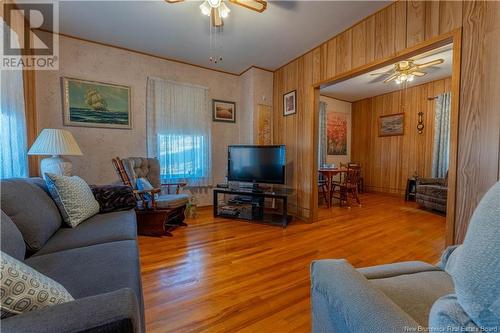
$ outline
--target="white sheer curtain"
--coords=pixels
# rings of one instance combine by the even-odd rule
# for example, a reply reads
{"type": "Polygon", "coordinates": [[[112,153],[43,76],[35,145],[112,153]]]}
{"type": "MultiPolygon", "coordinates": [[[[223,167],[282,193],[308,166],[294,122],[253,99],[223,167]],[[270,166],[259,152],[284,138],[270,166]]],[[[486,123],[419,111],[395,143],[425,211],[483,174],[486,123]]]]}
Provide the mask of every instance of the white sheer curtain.
{"type": "Polygon", "coordinates": [[[450,123],[451,101],[451,94],[450,92],[439,95],[436,100],[435,111],[435,123],[434,146],[433,153],[432,176],[439,178],[444,178],[448,172],[449,164],[450,133],[450,123]]]}
{"type": "Polygon", "coordinates": [[[319,101],[319,130],[318,151],[319,149],[318,158],[318,163],[319,167],[323,167],[326,162],[327,150],[326,119],[326,115],[327,103],[323,101],[319,101]]]}
{"type": "Polygon", "coordinates": [[[170,182],[185,181],[191,186],[212,186],[211,157],[211,115],[209,110],[208,89],[204,87],[181,83],[150,77],[147,84],[147,136],[148,156],[157,157],[160,161],[162,182],[170,182]]]}
{"type": "MultiPolygon", "coordinates": [[[[23,74],[22,70],[0,70],[0,178],[24,177],[28,177],[27,144],[27,136],[23,87],[23,74]]],[[[0,19],[0,36],[4,36],[4,31],[11,34],[13,40],[18,44],[18,39],[17,34],[8,27],[3,20],[0,19]]]]}

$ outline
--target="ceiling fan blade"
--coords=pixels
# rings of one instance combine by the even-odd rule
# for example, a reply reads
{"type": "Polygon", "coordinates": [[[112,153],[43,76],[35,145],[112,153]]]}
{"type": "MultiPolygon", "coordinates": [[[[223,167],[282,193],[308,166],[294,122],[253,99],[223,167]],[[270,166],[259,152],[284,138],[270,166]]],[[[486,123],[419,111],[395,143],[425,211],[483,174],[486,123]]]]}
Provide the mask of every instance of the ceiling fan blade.
{"type": "Polygon", "coordinates": [[[411,74],[415,76],[420,77],[424,76],[428,73],[417,71],[412,71],[411,74]]]}
{"type": "Polygon", "coordinates": [[[390,72],[381,72],[371,73],[369,74],[373,76],[378,75],[385,75],[390,73],[391,72],[392,72],[391,70],[390,72]]]}
{"type": "Polygon", "coordinates": [[[394,73],[394,74],[390,76],[390,77],[383,81],[385,83],[387,83],[397,78],[398,74],[396,73],[394,73]]]}
{"type": "Polygon", "coordinates": [[[184,0],[164,0],[168,3],[176,3],[186,1],[184,0]]]}
{"type": "Polygon", "coordinates": [[[211,15],[210,14],[211,18],[212,24],[214,27],[219,27],[223,26],[223,21],[220,15],[219,10],[216,10],[216,8],[212,8],[211,15]]]}
{"type": "Polygon", "coordinates": [[[419,70],[420,69],[436,65],[440,64],[444,62],[444,59],[437,59],[426,63],[420,64],[416,64],[416,66],[419,70]]]}
{"type": "Polygon", "coordinates": [[[235,4],[257,12],[262,13],[267,7],[267,1],[263,0],[229,0],[230,2],[235,4]]]}

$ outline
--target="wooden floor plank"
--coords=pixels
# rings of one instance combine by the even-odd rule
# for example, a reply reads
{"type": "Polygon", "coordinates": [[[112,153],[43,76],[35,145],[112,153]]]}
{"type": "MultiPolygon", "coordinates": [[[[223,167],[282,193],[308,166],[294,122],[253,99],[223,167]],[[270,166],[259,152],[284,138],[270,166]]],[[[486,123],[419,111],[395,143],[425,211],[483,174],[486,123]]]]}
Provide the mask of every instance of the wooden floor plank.
{"type": "Polygon", "coordinates": [[[295,220],[285,229],[278,227],[212,217],[210,207],[199,209],[199,216],[195,219],[188,220],[189,227],[174,230],[174,238],[139,237],[147,328],[148,332],[304,332],[310,331],[309,266],[312,260],[326,258],[347,258],[354,266],[359,267],[409,260],[421,260],[433,263],[437,261],[444,247],[445,218],[417,208],[416,203],[406,203],[399,198],[377,194],[363,194],[361,198],[363,206],[320,208],[319,216],[320,221],[311,225],[295,220]]]}

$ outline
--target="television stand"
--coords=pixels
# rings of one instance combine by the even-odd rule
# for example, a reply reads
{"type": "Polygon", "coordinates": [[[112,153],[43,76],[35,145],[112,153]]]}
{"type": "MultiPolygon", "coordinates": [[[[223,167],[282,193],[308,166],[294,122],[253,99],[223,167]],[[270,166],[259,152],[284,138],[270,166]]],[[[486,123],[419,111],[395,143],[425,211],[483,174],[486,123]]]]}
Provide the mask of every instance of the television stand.
{"type": "Polygon", "coordinates": [[[281,225],[284,229],[292,218],[287,212],[287,206],[288,196],[293,192],[288,189],[281,189],[268,191],[261,188],[256,191],[252,188],[230,188],[216,187],[213,191],[213,213],[214,217],[222,217],[227,218],[249,220],[257,222],[275,225],[281,225]],[[277,212],[276,209],[265,207],[265,198],[277,199],[282,201],[282,207],[281,212],[277,212]],[[228,201],[223,203],[219,202],[219,194],[233,196],[228,201]]]}

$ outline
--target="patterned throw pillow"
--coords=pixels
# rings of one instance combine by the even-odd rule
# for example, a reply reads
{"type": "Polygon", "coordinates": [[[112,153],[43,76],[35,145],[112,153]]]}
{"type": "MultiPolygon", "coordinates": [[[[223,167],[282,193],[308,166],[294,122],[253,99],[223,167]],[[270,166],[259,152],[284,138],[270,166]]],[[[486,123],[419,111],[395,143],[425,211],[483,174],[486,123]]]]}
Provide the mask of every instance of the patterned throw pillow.
{"type": "Polygon", "coordinates": [[[81,178],[77,176],[71,176],[71,177],[45,173],[47,186],[52,197],[56,203],[60,211],[64,221],[72,227],[76,227],[80,223],[98,213],[99,211],[99,204],[95,198],[89,185],[81,178]]]}
{"type": "Polygon", "coordinates": [[[0,266],[0,300],[1,318],[5,318],[14,315],[74,300],[73,298],[63,286],[51,279],[5,253],[1,251],[0,266]]]}

